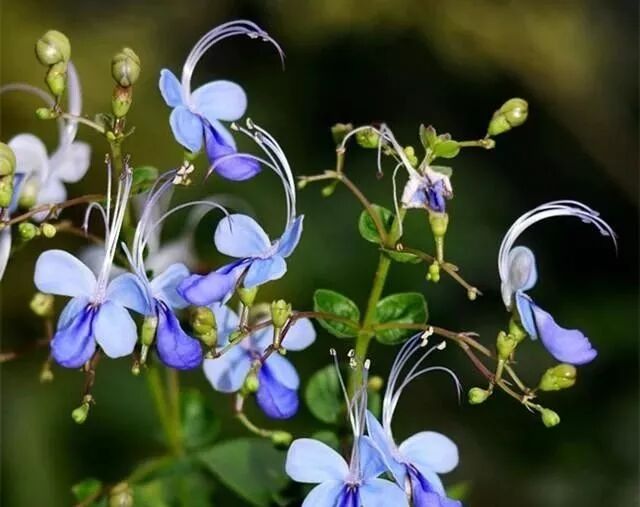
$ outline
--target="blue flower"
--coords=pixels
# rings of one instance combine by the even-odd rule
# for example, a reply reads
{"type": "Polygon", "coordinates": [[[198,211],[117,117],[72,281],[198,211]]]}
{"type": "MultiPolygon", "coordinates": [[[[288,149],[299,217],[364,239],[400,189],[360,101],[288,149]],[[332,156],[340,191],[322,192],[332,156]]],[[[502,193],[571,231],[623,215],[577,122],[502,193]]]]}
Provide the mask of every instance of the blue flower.
{"type": "Polygon", "coordinates": [[[442,482],[438,476],[451,471],[458,465],[458,450],[456,444],[446,436],[432,431],[425,431],[417,433],[397,445],[394,439],[391,426],[394,413],[401,394],[406,386],[417,377],[430,371],[442,370],[453,375],[450,371],[440,367],[431,367],[418,370],[422,362],[438,347],[432,347],[422,353],[424,343],[421,335],[417,335],[405,343],[397,355],[391,370],[383,402],[381,424],[371,412],[367,412],[367,426],[369,435],[383,456],[384,461],[397,484],[402,487],[410,486],[412,506],[421,507],[461,507],[461,502],[447,498],[442,482]],[[408,363],[415,355],[419,356],[403,379],[402,374],[408,363]]]}
{"type": "MultiPolygon", "coordinates": [[[[363,435],[365,424],[364,418],[367,402],[366,384],[369,364],[368,359],[364,366],[363,383],[350,401],[348,397],[336,360],[336,366],[347,405],[347,410],[353,433],[354,441],[349,464],[340,454],[324,443],[314,439],[304,438],[295,440],[288,450],[285,467],[286,472],[293,480],[303,483],[318,484],[307,496],[301,506],[305,507],[408,507],[409,503],[403,489],[394,483],[378,477],[387,471],[387,467],[377,447],[369,437],[363,435]]],[[[335,359],[335,351],[331,351],[335,359]]]]}
{"type": "Polygon", "coordinates": [[[170,125],[175,139],[188,150],[195,153],[204,147],[210,162],[221,176],[231,180],[246,180],[257,174],[262,168],[253,158],[241,156],[228,157],[237,152],[235,141],[220,121],[235,121],[244,115],[247,105],[247,96],[240,86],[230,81],[220,80],[208,83],[191,92],[191,78],[195,67],[207,50],[219,41],[228,37],[238,35],[245,35],[271,42],[281,51],[278,45],[261,29],[255,24],[245,21],[235,21],[218,26],[210,31],[198,41],[188,56],[183,68],[181,82],[170,70],[162,69],[160,76],[159,85],[162,96],[169,107],[173,108],[170,117],[170,125]]]}
{"type": "Polygon", "coordinates": [[[298,243],[302,232],[303,217],[299,216],[290,223],[283,234],[278,240],[271,242],[267,235],[257,222],[247,215],[234,214],[222,219],[217,226],[214,237],[216,248],[222,253],[238,259],[206,275],[192,275],[184,280],[178,287],[178,291],[186,300],[195,305],[205,306],[214,302],[225,301],[231,296],[242,275],[244,288],[251,288],[282,277],[286,272],[287,267],[285,259],[291,255],[298,243]]]}
{"type": "Polygon", "coordinates": [[[537,272],[535,256],[530,249],[522,246],[513,246],[518,237],[527,229],[537,222],[549,218],[563,216],[573,216],[593,225],[604,235],[611,237],[617,248],[615,234],[609,225],[599,217],[598,213],[581,203],[574,201],[554,201],[542,205],[522,215],[510,228],[503,239],[499,253],[498,264],[501,281],[501,290],[504,303],[508,310],[515,305],[523,327],[533,340],[539,338],[543,345],[553,357],[562,362],[577,365],[585,364],[595,359],[597,353],[586,336],[581,331],[566,329],[558,325],[550,314],[536,305],[531,297],[526,294],[537,283],[537,272]]]}
{"type": "Polygon", "coordinates": [[[434,170],[430,166],[425,166],[422,170],[422,174],[415,172],[410,173],[409,180],[405,186],[401,200],[403,207],[408,208],[416,208],[427,209],[439,213],[444,213],[446,210],[446,199],[452,198],[452,190],[449,176],[434,170]]]}
{"type": "MultiPolygon", "coordinates": [[[[216,390],[227,393],[237,392],[242,386],[247,376],[254,367],[258,369],[259,388],[256,394],[257,403],[268,416],[277,419],[285,419],[293,416],[297,411],[299,403],[297,390],[300,382],[297,372],[288,359],[277,353],[273,353],[260,365],[260,360],[266,349],[272,344],[273,328],[269,326],[255,332],[217,358],[204,360],[204,371],[207,378],[216,390]]],[[[315,341],[316,333],[309,319],[298,319],[290,327],[284,339],[283,344],[287,350],[297,351],[305,349],[315,341]]],[[[237,315],[225,305],[215,304],[210,307],[215,315],[218,328],[218,344],[220,348],[228,345],[230,333],[238,330],[240,321],[237,315]]]]}

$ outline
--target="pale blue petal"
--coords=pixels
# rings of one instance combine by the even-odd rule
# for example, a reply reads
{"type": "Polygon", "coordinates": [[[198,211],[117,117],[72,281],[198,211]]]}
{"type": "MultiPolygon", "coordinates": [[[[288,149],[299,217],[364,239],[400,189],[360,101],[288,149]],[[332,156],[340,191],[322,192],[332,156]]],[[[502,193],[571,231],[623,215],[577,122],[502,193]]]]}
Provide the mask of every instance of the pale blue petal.
{"type": "Polygon", "coordinates": [[[66,328],[77,315],[87,307],[90,303],[89,299],[85,297],[77,297],[70,300],[65,306],[60,314],[58,318],[57,328],[59,329],[66,328]]]}
{"type": "Polygon", "coordinates": [[[62,366],[69,368],[78,368],[85,364],[92,356],[95,352],[96,344],[93,335],[93,324],[95,319],[96,309],[92,307],[85,307],[72,318],[66,327],[59,326],[51,342],[51,353],[54,360],[62,366]]]}
{"type": "Polygon", "coordinates": [[[264,259],[256,259],[252,261],[243,282],[244,288],[250,288],[258,286],[270,281],[280,279],[286,272],[287,268],[286,261],[279,255],[272,255],[274,256],[264,259]]]}
{"type": "Polygon", "coordinates": [[[186,307],[190,304],[177,292],[177,288],[181,282],[187,278],[190,274],[188,269],[183,263],[177,263],[169,266],[160,274],[154,277],[150,284],[151,290],[155,298],[164,302],[170,307],[174,309],[181,309],[186,307]]]}
{"type": "Polygon", "coordinates": [[[322,483],[326,481],[337,481],[344,482],[350,472],[345,460],[334,450],[324,443],[314,439],[302,438],[294,441],[288,450],[285,467],[286,474],[295,481],[305,483],[322,483]]]}
{"type": "Polygon", "coordinates": [[[379,476],[388,469],[381,453],[371,438],[367,436],[363,436],[358,439],[359,445],[359,464],[361,477],[365,480],[372,479],[379,476]]]}
{"type": "Polygon", "coordinates": [[[235,312],[226,305],[218,303],[215,303],[209,306],[209,307],[213,312],[217,324],[218,338],[218,346],[222,347],[228,344],[228,338],[230,333],[238,329],[239,323],[239,317],[235,312]]]}
{"type": "Polygon", "coordinates": [[[299,399],[297,390],[286,387],[275,378],[274,373],[269,364],[264,364],[258,372],[259,389],[256,393],[256,402],[268,417],[281,420],[291,418],[297,413],[299,406],[299,399]]]}
{"type": "Polygon", "coordinates": [[[310,319],[302,318],[295,321],[289,328],[283,341],[283,346],[287,349],[293,351],[298,351],[303,350],[310,346],[316,339],[316,332],[310,319]]]}
{"type": "Polygon", "coordinates": [[[337,505],[341,493],[344,486],[344,482],[339,480],[329,480],[331,481],[326,481],[313,488],[306,497],[301,507],[333,507],[337,505]]]}
{"type": "Polygon", "coordinates": [[[10,227],[6,227],[0,231],[0,280],[2,280],[7,265],[9,260],[12,242],[11,229],[10,227]]]}
{"type": "Polygon", "coordinates": [[[407,496],[403,491],[396,483],[383,479],[369,479],[359,486],[360,499],[363,507],[409,507],[407,496]]]}
{"type": "Polygon", "coordinates": [[[240,346],[237,346],[230,349],[224,354],[217,358],[213,359],[205,359],[203,365],[205,375],[213,387],[218,391],[226,393],[232,393],[237,391],[241,388],[252,365],[251,358],[245,349],[240,346]]]}
{"type": "Polygon", "coordinates": [[[406,477],[406,469],[405,465],[401,463],[394,457],[393,452],[395,449],[395,445],[385,431],[383,427],[371,412],[367,411],[366,420],[367,418],[367,427],[368,433],[374,443],[380,452],[388,469],[391,473],[396,481],[400,485],[404,485],[406,477]]]}
{"type": "Polygon", "coordinates": [[[507,262],[508,266],[507,280],[503,280],[501,289],[503,300],[506,306],[510,306],[512,295],[519,291],[526,291],[534,287],[537,281],[537,272],[535,256],[529,248],[523,246],[519,246],[512,249],[509,254],[507,262]]]}
{"type": "Polygon", "coordinates": [[[269,368],[275,380],[290,389],[295,390],[299,388],[300,380],[295,368],[290,361],[275,351],[268,358],[265,363],[269,368]]]}
{"type": "Polygon", "coordinates": [[[288,257],[294,250],[299,242],[302,233],[304,216],[299,216],[289,225],[278,242],[278,247],[277,252],[284,258],[288,257]]]}
{"type": "Polygon", "coordinates": [[[533,317],[533,313],[531,309],[533,302],[530,297],[520,292],[516,294],[516,305],[522,326],[529,335],[531,339],[536,340],[538,337],[538,333],[533,317]]]}
{"type": "Polygon", "coordinates": [[[247,104],[247,97],[243,89],[237,84],[230,81],[222,80],[212,82],[208,83],[196,89],[191,96],[195,110],[209,121],[212,122],[216,120],[235,121],[243,116],[246,110],[247,104]]]}
{"type": "Polygon", "coordinates": [[[131,273],[125,273],[114,278],[109,284],[107,288],[107,299],[115,302],[138,313],[145,315],[151,315],[154,311],[150,301],[148,300],[147,293],[139,278],[131,273]]]}
{"type": "Polygon", "coordinates": [[[156,337],[156,346],[158,355],[163,363],[169,367],[181,370],[187,370],[199,366],[203,359],[202,346],[199,341],[186,334],[181,327],[179,321],[170,309],[164,303],[160,302],[156,306],[157,310],[158,322],[156,337]]]}
{"type": "Polygon", "coordinates": [[[450,439],[444,435],[436,432],[428,431],[415,434],[404,441],[399,447],[400,452],[406,461],[422,469],[429,469],[437,473],[447,473],[453,470],[457,465],[459,460],[458,449],[455,443],[450,439]]]}
{"type": "Polygon", "coordinates": [[[159,86],[160,91],[163,98],[169,107],[175,107],[183,105],[181,84],[178,79],[174,74],[174,73],[167,69],[162,69],[160,73],[159,86]]]}
{"type": "Polygon", "coordinates": [[[173,134],[176,140],[184,147],[192,152],[198,152],[202,146],[204,134],[202,120],[196,115],[183,106],[178,106],[171,112],[170,119],[170,123],[173,134]]]}
{"type": "Polygon", "coordinates": [[[51,294],[74,297],[80,296],[91,297],[96,287],[96,278],[89,268],[74,256],[63,250],[47,250],[40,255],[36,263],[34,277],[35,284],[40,292],[51,294]]]}
{"type": "Polygon", "coordinates": [[[265,351],[267,347],[273,343],[273,326],[269,326],[258,330],[253,333],[250,338],[250,348],[257,353],[261,354],[265,351]]]}
{"type": "Polygon", "coordinates": [[[132,318],[124,307],[111,301],[105,301],[98,309],[93,328],[95,339],[107,356],[114,358],[122,357],[130,355],[133,351],[137,340],[136,326],[132,318]]]}
{"type": "Polygon", "coordinates": [[[233,214],[222,219],[219,223],[215,231],[214,240],[216,247],[221,253],[229,256],[239,258],[256,257],[262,255],[270,249],[271,244],[267,235],[260,225],[252,218],[246,215],[240,214],[233,214]]]}

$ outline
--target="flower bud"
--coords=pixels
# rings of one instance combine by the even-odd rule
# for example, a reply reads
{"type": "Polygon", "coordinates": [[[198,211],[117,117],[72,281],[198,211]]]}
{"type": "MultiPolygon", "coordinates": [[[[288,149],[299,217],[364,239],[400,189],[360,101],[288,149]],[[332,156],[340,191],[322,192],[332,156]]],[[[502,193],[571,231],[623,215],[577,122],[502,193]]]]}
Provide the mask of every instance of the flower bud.
{"type": "Polygon", "coordinates": [[[127,87],[115,86],[112,101],[112,111],[116,118],[121,118],[125,116],[128,112],[132,103],[132,95],[133,91],[131,87],[127,87]]]}
{"type": "Polygon", "coordinates": [[[512,335],[504,333],[503,331],[500,331],[497,337],[496,342],[496,346],[498,353],[499,359],[506,360],[511,356],[518,344],[518,343],[512,335]]]}
{"type": "Polygon", "coordinates": [[[148,347],[151,346],[155,338],[158,322],[158,318],[154,315],[152,316],[146,316],[143,321],[141,329],[141,340],[142,344],[148,347]]]}
{"type": "Polygon", "coordinates": [[[133,507],[134,501],[133,494],[127,482],[122,482],[115,485],[111,490],[109,496],[109,507],[133,507]]]}
{"type": "Polygon", "coordinates": [[[36,108],[35,114],[38,119],[43,120],[50,120],[55,118],[59,115],[58,114],[55,110],[45,107],[41,107],[37,109],[36,108]]]}
{"type": "Polygon", "coordinates": [[[376,392],[382,391],[381,390],[384,385],[384,381],[382,377],[378,376],[371,376],[369,378],[367,386],[369,391],[376,392]]]}
{"type": "Polygon", "coordinates": [[[83,402],[80,406],[73,410],[71,414],[73,420],[78,424],[83,424],[86,420],[88,416],[90,408],[90,404],[87,402],[83,402]]]}
{"type": "Polygon", "coordinates": [[[351,123],[345,124],[341,123],[337,123],[331,127],[331,133],[334,141],[336,145],[340,145],[347,134],[353,130],[353,126],[351,123]]]}
{"type": "Polygon", "coordinates": [[[62,62],[67,62],[71,54],[71,49],[69,39],[62,32],[55,30],[49,30],[37,41],[35,49],[36,55],[41,64],[49,66],[62,62]]]}
{"type": "Polygon", "coordinates": [[[279,329],[284,326],[291,315],[292,311],[291,304],[287,303],[283,300],[272,301],[271,308],[271,316],[274,327],[279,329]]]}
{"type": "Polygon", "coordinates": [[[488,128],[488,135],[493,136],[498,135],[507,131],[514,127],[520,126],[526,121],[528,114],[528,104],[524,99],[516,98],[512,98],[503,104],[493,115],[488,128]]]}
{"type": "Polygon", "coordinates": [[[572,365],[562,363],[546,370],[541,379],[538,387],[543,391],[556,391],[572,387],[575,384],[577,376],[577,369],[572,365]]]}
{"type": "Polygon", "coordinates": [[[23,183],[20,189],[20,193],[18,197],[18,203],[21,208],[28,209],[32,208],[36,204],[39,191],[40,191],[40,185],[36,178],[30,178],[25,182],[23,183]]]}
{"type": "Polygon", "coordinates": [[[19,224],[18,229],[19,234],[20,238],[24,241],[28,241],[39,235],[40,232],[37,226],[29,222],[24,222],[19,224]]]}
{"type": "Polygon", "coordinates": [[[0,208],[4,208],[8,207],[11,203],[13,195],[14,186],[13,185],[13,178],[12,174],[7,176],[0,177],[0,208]]]}
{"type": "Polygon", "coordinates": [[[196,307],[192,310],[190,319],[192,328],[196,337],[209,347],[214,347],[217,342],[217,324],[212,310],[207,307],[202,306],[200,307],[196,307]]]}
{"type": "Polygon", "coordinates": [[[131,370],[132,375],[137,376],[139,376],[141,372],[141,369],[140,362],[136,360],[132,365],[131,370]]]}
{"type": "Polygon", "coordinates": [[[55,226],[49,223],[45,223],[40,226],[40,230],[43,235],[47,238],[51,239],[52,238],[56,236],[57,230],[55,226]]]}
{"type": "Polygon", "coordinates": [[[255,300],[259,288],[260,287],[256,286],[250,289],[242,287],[238,287],[237,293],[241,302],[247,307],[251,307],[255,300]]]}
{"type": "Polygon", "coordinates": [[[406,146],[403,150],[405,154],[409,160],[410,164],[414,167],[418,165],[418,159],[415,153],[415,149],[411,146],[406,146]]]}
{"type": "Polygon", "coordinates": [[[369,127],[358,131],[355,135],[357,144],[364,148],[370,149],[377,148],[379,144],[380,140],[379,134],[377,133],[375,129],[369,127]]]}
{"type": "Polygon", "coordinates": [[[487,390],[477,387],[472,387],[468,393],[468,397],[469,403],[474,405],[483,403],[490,395],[491,393],[487,390]]]}
{"type": "Polygon", "coordinates": [[[120,52],[116,53],[112,59],[111,66],[111,72],[113,78],[120,87],[130,87],[136,82],[140,74],[141,66],[141,62],[137,54],[132,49],[125,47],[120,52]]]}
{"type": "Polygon", "coordinates": [[[478,294],[478,290],[474,288],[472,288],[467,291],[467,296],[470,301],[475,301],[477,298],[478,294]]]}
{"type": "Polygon", "coordinates": [[[52,94],[56,97],[62,96],[66,86],[67,72],[67,62],[60,62],[51,66],[47,72],[45,78],[45,82],[52,94]]]}
{"type": "Polygon", "coordinates": [[[6,144],[0,142],[0,177],[11,175],[15,172],[16,162],[15,154],[11,148],[6,144]]]}
{"type": "Polygon", "coordinates": [[[283,431],[274,431],[271,436],[272,443],[279,449],[285,449],[289,447],[293,439],[292,435],[290,433],[283,431]]]}
{"type": "Polygon", "coordinates": [[[243,391],[247,394],[251,394],[257,392],[260,384],[257,375],[252,371],[246,378],[243,385],[243,391]]]}
{"type": "Polygon", "coordinates": [[[49,317],[53,315],[54,305],[54,296],[50,294],[46,294],[38,292],[37,291],[32,298],[29,304],[31,311],[36,315],[44,318],[49,317]]]}
{"type": "Polygon", "coordinates": [[[514,337],[518,344],[525,338],[527,334],[521,324],[514,319],[511,319],[509,323],[509,334],[514,337]]]}
{"type": "Polygon", "coordinates": [[[427,274],[426,279],[435,283],[439,282],[440,278],[440,267],[439,262],[435,261],[430,265],[429,265],[427,274]]]}
{"type": "Polygon", "coordinates": [[[543,408],[541,412],[541,417],[544,425],[548,428],[554,427],[560,423],[560,416],[554,411],[549,409],[543,408]]]}
{"type": "Polygon", "coordinates": [[[326,198],[326,197],[330,197],[334,193],[337,186],[337,182],[333,182],[326,186],[321,189],[321,195],[326,198]]]}

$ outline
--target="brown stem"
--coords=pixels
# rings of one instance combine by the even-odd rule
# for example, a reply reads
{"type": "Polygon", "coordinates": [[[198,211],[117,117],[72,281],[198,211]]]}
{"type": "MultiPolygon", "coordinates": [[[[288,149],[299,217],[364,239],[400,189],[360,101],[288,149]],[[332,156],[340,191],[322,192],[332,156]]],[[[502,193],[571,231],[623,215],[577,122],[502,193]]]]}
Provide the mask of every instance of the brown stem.
{"type": "Polygon", "coordinates": [[[105,196],[98,194],[90,194],[68,200],[62,203],[54,204],[46,204],[32,209],[9,220],[0,222],[3,227],[6,227],[26,220],[39,213],[48,212],[50,216],[57,214],[60,210],[80,204],[85,204],[102,200],[105,196]]]}

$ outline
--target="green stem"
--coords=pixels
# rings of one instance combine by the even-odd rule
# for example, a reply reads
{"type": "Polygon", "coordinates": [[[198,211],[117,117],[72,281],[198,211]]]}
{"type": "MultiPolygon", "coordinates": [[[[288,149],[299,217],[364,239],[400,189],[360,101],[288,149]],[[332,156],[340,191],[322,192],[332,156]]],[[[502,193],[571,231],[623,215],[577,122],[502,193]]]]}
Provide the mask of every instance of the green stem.
{"type": "Polygon", "coordinates": [[[174,452],[179,455],[183,454],[184,450],[182,444],[182,429],[180,403],[180,393],[179,376],[178,371],[172,368],[167,368],[167,395],[169,407],[169,417],[171,442],[174,452]]]}
{"type": "MultiPolygon", "coordinates": [[[[172,426],[170,420],[170,414],[169,409],[165,395],[161,378],[157,366],[150,365],[147,371],[146,377],[149,390],[150,390],[163,432],[168,443],[172,446],[172,426]]],[[[173,448],[171,449],[177,454],[177,449],[173,448]]]]}

